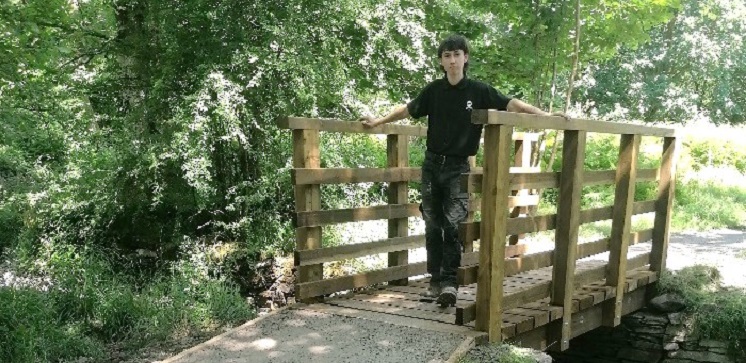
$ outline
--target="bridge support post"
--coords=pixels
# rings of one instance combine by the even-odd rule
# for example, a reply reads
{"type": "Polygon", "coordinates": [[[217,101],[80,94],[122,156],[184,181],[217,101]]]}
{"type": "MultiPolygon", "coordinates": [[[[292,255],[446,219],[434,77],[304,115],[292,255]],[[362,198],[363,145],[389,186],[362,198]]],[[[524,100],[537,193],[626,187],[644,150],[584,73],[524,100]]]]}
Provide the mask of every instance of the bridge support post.
{"type": "Polygon", "coordinates": [[[488,332],[489,342],[498,342],[502,340],[502,308],[505,250],[507,232],[508,204],[508,197],[510,192],[509,177],[513,127],[500,125],[485,125],[484,171],[482,191],[482,211],[480,227],[480,261],[478,273],[478,282],[476,310],[476,330],[488,332]]]}
{"type": "MultiPolygon", "coordinates": [[[[408,137],[405,135],[387,135],[387,167],[391,168],[404,167],[408,167],[408,137]]],[[[392,182],[389,184],[388,197],[388,203],[393,204],[408,204],[408,182],[404,181],[402,182],[392,182]]],[[[388,224],[388,238],[401,237],[406,237],[408,234],[408,218],[403,218],[389,219],[388,224]]],[[[408,250],[404,250],[388,253],[388,267],[400,266],[408,264],[408,250]]],[[[389,281],[388,283],[394,285],[407,285],[408,279],[404,279],[389,281]]]]}
{"type": "MultiPolygon", "coordinates": [[[[320,141],[319,130],[293,130],[293,168],[320,168],[320,156],[319,149],[320,141]]],[[[321,196],[319,184],[311,184],[307,185],[295,185],[295,202],[296,212],[316,211],[321,209],[321,196]]],[[[306,250],[322,248],[322,226],[302,227],[296,229],[296,250],[306,250]]],[[[298,283],[302,283],[323,280],[323,264],[316,264],[307,266],[298,266],[298,283]]],[[[322,298],[310,298],[302,302],[314,302],[322,298]]]]}
{"type": "Polygon", "coordinates": [[[676,137],[665,137],[664,141],[655,211],[655,217],[652,241],[651,260],[650,266],[651,270],[661,273],[665,270],[668,245],[671,211],[674,198],[677,151],[677,147],[678,143],[676,137]]]}
{"type": "Polygon", "coordinates": [[[625,134],[621,136],[618,162],[615,180],[615,196],[612,215],[612,228],[610,238],[610,247],[609,268],[606,274],[606,285],[615,286],[616,298],[604,301],[602,323],[603,325],[613,327],[619,325],[621,320],[627,265],[627,258],[629,243],[631,223],[631,218],[633,210],[638,155],[641,139],[640,135],[625,134]]]}
{"type": "Polygon", "coordinates": [[[562,168],[560,177],[558,206],[555,235],[555,249],[550,304],[563,307],[563,317],[549,324],[547,332],[547,342],[549,349],[562,351],[568,349],[571,336],[572,300],[574,289],[574,280],[580,219],[580,203],[583,180],[586,139],[586,131],[567,130],[564,134],[562,168]]]}

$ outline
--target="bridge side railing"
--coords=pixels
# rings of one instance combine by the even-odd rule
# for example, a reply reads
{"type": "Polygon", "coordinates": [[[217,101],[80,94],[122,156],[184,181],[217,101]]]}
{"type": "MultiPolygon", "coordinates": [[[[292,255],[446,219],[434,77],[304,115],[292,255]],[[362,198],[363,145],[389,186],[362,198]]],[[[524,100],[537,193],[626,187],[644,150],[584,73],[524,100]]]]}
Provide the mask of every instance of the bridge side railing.
{"type": "Polygon", "coordinates": [[[605,279],[606,284],[615,288],[615,298],[603,306],[603,324],[611,326],[618,325],[622,314],[622,304],[626,271],[648,265],[652,271],[661,272],[665,266],[675,174],[676,135],[674,130],[636,125],[586,120],[565,120],[561,118],[502,112],[491,110],[474,110],[471,122],[485,125],[484,170],[464,175],[462,187],[469,192],[481,192],[481,222],[465,222],[461,229],[462,237],[468,241],[480,240],[479,266],[465,266],[458,271],[462,284],[478,282],[476,304],[457,310],[461,324],[475,319],[476,329],[487,332],[491,341],[501,341],[502,311],[549,296],[551,305],[564,307],[562,317],[547,326],[548,341],[556,342],[553,349],[565,350],[571,337],[572,297],[576,288],[593,281],[605,279]],[[545,130],[564,130],[562,167],[559,173],[510,174],[511,138],[515,127],[545,130]],[[517,188],[559,188],[557,214],[508,218],[508,189],[517,188]],[[588,132],[621,134],[617,169],[608,171],[584,171],[586,137],[588,132]],[[506,260],[504,246],[506,236],[555,229],[555,250],[506,260]],[[506,298],[503,293],[503,277],[552,265],[552,283],[537,285],[506,298]],[[615,183],[615,197],[613,206],[587,210],[580,209],[581,190],[584,185],[606,184],[615,183]],[[656,169],[637,169],[641,136],[664,137],[661,165],[656,169]],[[612,229],[609,237],[595,242],[578,244],[579,224],[612,219],[612,229]],[[584,271],[575,277],[576,259],[610,250],[609,263],[605,266],[584,271]],[[653,200],[634,202],[635,182],[658,180],[657,198],[653,200]],[[654,229],[631,233],[631,215],[655,212],[654,229]],[[627,253],[629,245],[652,239],[651,252],[627,260],[627,253]]]}
{"type": "MultiPolygon", "coordinates": [[[[298,271],[295,288],[296,296],[303,301],[338,292],[385,282],[393,284],[406,284],[408,277],[426,274],[426,262],[409,263],[408,250],[426,246],[424,234],[408,236],[408,217],[420,217],[419,203],[408,203],[408,182],[421,180],[421,168],[408,166],[409,137],[426,137],[427,127],[390,124],[368,129],[360,123],[336,120],[292,117],[278,119],[279,128],[293,130],[293,167],[291,178],[295,191],[295,212],[294,224],[296,231],[295,265],[298,271]],[[383,168],[321,168],[320,132],[387,135],[387,166],[383,168]],[[327,184],[362,183],[368,182],[389,182],[387,205],[334,210],[321,210],[321,186],[327,184]],[[331,247],[322,245],[322,227],[342,223],[376,220],[388,219],[388,238],[372,242],[349,244],[331,247]],[[382,253],[388,253],[388,267],[352,275],[323,279],[323,264],[353,258],[363,257],[382,253]]],[[[509,196],[508,206],[512,208],[535,205],[535,196],[509,196]]],[[[461,259],[467,263],[478,261],[478,252],[473,251],[472,241],[468,241],[461,259]]],[[[505,254],[509,256],[520,256],[525,249],[523,245],[514,244],[505,247],[505,254]]],[[[481,200],[472,197],[469,204],[469,221],[473,220],[474,212],[479,211],[481,200]]],[[[518,147],[526,137],[524,133],[513,133],[513,139],[518,147]]],[[[512,168],[513,172],[520,172],[522,168],[512,168]]]]}

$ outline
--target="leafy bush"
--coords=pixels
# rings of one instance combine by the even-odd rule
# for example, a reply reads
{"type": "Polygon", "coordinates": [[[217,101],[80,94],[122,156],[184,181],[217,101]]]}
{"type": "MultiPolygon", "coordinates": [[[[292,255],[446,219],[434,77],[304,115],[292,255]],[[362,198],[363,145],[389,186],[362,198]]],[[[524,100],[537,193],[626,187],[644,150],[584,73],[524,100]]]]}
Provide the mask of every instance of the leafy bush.
{"type": "Polygon", "coordinates": [[[0,361],[19,362],[55,361],[65,358],[102,356],[104,344],[116,342],[133,349],[156,340],[166,340],[184,332],[210,330],[219,326],[237,324],[254,316],[253,309],[240,294],[237,286],[223,277],[216,277],[216,270],[208,260],[209,251],[187,244],[195,248],[184,251],[180,259],[166,266],[154,276],[138,279],[136,273],[117,272],[119,261],[98,248],[66,245],[58,246],[50,245],[39,251],[45,255],[35,272],[50,282],[48,287],[0,287],[0,333],[0,361]]]}

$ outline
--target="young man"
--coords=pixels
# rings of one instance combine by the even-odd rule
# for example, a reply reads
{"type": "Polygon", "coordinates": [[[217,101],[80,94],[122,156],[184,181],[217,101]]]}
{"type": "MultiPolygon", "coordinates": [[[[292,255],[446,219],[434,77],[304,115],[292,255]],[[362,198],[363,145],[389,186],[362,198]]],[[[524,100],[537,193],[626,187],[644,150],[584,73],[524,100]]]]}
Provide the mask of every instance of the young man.
{"type": "MultiPolygon", "coordinates": [[[[420,207],[426,228],[427,271],[431,276],[430,288],[424,295],[431,298],[437,297],[437,303],[444,306],[456,304],[457,296],[457,270],[461,263],[462,243],[459,239],[458,225],[465,220],[468,210],[468,195],[460,190],[460,174],[470,172],[468,157],[477,154],[483,127],[471,123],[471,110],[476,109],[490,109],[544,115],[550,114],[516,99],[508,98],[490,85],[467,78],[469,47],[466,39],[459,35],[451,35],[442,42],[438,49],[438,57],[445,76],[428,84],[414,100],[405,105],[399,106],[383,118],[365,116],[360,119],[366,127],[373,127],[409,117],[418,118],[428,115],[427,149],[422,171],[422,182],[421,187],[422,203],[420,207]]],[[[567,117],[558,113],[553,115],[567,117]]]]}

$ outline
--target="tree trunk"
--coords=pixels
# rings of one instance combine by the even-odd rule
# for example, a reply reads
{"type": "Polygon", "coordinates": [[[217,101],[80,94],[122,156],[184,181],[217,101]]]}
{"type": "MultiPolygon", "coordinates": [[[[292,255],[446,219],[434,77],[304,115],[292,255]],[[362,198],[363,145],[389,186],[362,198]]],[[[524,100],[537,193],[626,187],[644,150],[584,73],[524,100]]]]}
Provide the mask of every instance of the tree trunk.
{"type": "MultiPolygon", "coordinates": [[[[572,71],[569,79],[565,103],[564,112],[567,113],[569,109],[572,95],[574,88],[574,83],[578,68],[579,58],[579,47],[581,32],[580,0],[576,0],[575,7],[575,34],[572,71]]],[[[551,170],[552,165],[556,157],[559,141],[559,132],[557,132],[548,164],[547,165],[547,171],[551,170]]]]}

